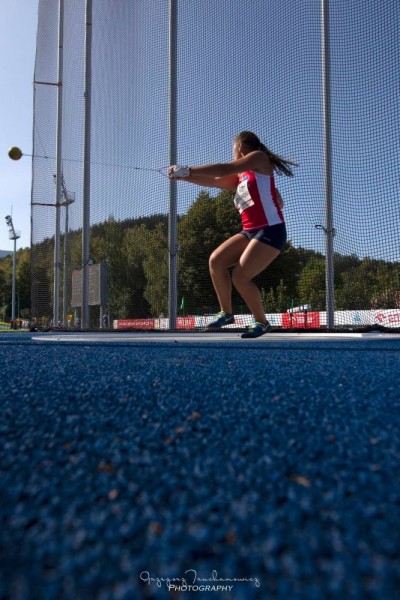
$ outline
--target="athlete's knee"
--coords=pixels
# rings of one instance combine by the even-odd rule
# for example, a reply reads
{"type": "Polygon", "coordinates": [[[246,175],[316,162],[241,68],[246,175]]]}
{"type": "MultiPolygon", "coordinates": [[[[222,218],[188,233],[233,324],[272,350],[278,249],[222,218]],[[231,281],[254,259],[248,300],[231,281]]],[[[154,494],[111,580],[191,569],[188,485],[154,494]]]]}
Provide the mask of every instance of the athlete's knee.
{"type": "Polygon", "coordinates": [[[211,272],[215,272],[217,270],[226,268],[225,267],[225,266],[221,256],[218,252],[219,251],[215,251],[210,255],[209,260],[209,268],[211,272]]]}
{"type": "Polygon", "coordinates": [[[209,268],[210,272],[213,272],[215,270],[216,260],[215,254],[214,252],[210,255],[209,260],[209,268]]]}
{"type": "Polygon", "coordinates": [[[242,268],[240,264],[238,264],[233,268],[232,273],[232,281],[235,286],[248,283],[250,282],[250,278],[246,275],[246,271],[242,268]]]}

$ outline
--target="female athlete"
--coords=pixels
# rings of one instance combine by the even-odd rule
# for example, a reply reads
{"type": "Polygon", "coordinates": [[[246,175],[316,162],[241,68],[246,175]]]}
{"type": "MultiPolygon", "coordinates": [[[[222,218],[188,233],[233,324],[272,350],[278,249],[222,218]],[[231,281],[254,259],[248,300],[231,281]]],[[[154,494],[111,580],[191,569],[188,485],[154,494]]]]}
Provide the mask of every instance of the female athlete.
{"type": "Polygon", "coordinates": [[[270,265],[284,248],[286,241],[286,228],[282,210],[284,201],[275,185],[274,172],[289,176],[293,176],[292,167],[295,163],[278,156],[265,146],[253,132],[243,131],[236,136],[233,143],[233,160],[228,163],[220,163],[190,167],[176,165],[169,167],[169,178],[184,180],[199,185],[237,191],[233,202],[241,216],[243,229],[220,245],[210,256],[209,265],[211,277],[220,305],[221,310],[207,327],[216,328],[235,323],[232,307],[232,282],[254,317],[254,324],[240,337],[247,338],[256,338],[270,330],[271,326],[266,319],[260,291],[252,279],[270,265]]]}

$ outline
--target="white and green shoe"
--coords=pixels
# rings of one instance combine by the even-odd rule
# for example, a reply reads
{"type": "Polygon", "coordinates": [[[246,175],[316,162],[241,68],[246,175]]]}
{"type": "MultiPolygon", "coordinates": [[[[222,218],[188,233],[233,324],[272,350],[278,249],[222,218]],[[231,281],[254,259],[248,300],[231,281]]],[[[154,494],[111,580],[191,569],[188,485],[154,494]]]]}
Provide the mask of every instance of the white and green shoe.
{"type": "Polygon", "coordinates": [[[219,328],[226,325],[232,324],[236,321],[233,314],[227,313],[225,311],[221,311],[216,315],[215,316],[214,320],[207,325],[207,328],[219,328]]]}
{"type": "Polygon", "coordinates": [[[271,326],[269,322],[267,321],[266,323],[256,322],[249,328],[247,332],[244,333],[240,336],[243,338],[255,338],[259,337],[268,332],[271,330],[271,326]]]}

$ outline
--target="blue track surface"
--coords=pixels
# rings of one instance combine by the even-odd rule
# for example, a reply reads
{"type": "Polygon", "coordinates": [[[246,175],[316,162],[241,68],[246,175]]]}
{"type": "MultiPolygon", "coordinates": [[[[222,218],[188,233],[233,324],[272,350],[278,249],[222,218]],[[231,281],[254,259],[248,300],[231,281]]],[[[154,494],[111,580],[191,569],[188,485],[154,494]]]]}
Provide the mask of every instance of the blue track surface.
{"type": "Polygon", "coordinates": [[[262,345],[140,343],[57,343],[18,333],[0,335],[0,352],[2,372],[0,427],[0,470],[2,493],[0,513],[0,597],[15,600],[69,599],[77,600],[175,598],[320,600],[394,600],[400,585],[400,496],[399,473],[400,443],[400,340],[289,343],[283,341],[262,345]],[[176,596],[161,579],[186,578],[187,591],[176,596]],[[146,573],[153,579],[145,584],[146,573]]]}

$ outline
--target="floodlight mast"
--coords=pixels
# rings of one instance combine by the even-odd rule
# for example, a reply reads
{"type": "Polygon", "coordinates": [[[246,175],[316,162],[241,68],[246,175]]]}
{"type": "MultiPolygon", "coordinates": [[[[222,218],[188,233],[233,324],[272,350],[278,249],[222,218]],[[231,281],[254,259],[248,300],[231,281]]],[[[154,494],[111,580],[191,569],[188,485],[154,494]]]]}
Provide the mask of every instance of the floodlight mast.
{"type": "Polygon", "coordinates": [[[9,231],[9,239],[14,240],[13,259],[12,287],[12,310],[11,321],[15,327],[15,319],[16,281],[16,240],[21,237],[21,232],[15,230],[11,216],[7,215],[5,218],[9,231]]]}

